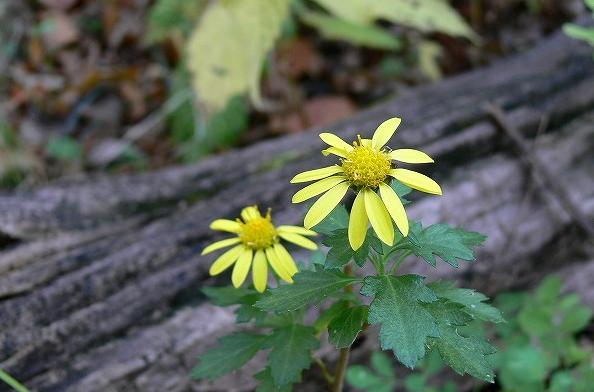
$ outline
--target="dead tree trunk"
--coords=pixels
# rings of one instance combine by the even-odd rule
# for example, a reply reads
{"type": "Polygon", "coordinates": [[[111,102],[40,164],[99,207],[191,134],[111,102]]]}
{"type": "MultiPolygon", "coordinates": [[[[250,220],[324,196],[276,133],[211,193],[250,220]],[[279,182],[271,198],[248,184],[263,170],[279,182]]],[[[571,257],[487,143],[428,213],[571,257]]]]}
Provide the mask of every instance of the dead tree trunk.
{"type": "MultiPolygon", "coordinates": [[[[277,221],[299,223],[304,207],[289,204],[296,189],[287,182],[293,174],[328,162],[319,152],[321,144],[315,133],[309,132],[265,142],[239,151],[233,151],[190,166],[175,167],[151,173],[58,181],[36,189],[0,195],[0,232],[10,239],[0,254],[0,365],[38,391],[170,391],[247,390],[253,385],[243,372],[231,375],[214,390],[207,383],[191,383],[187,376],[197,352],[214,343],[214,337],[232,327],[232,313],[200,303],[199,287],[207,282],[206,271],[212,259],[198,256],[203,245],[215,239],[207,224],[216,217],[234,217],[243,206],[254,203],[273,208],[277,221]]],[[[555,193],[534,184],[529,170],[517,158],[509,138],[499,130],[485,109],[487,103],[496,103],[533,146],[533,152],[548,164],[560,185],[571,190],[570,199],[591,220],[594,214],[594,69],[590,49],[557,34],[534,49],[493,66],[412,91],[359,114],[332,128],[348,140],[360,132],[370,132],[384,119],[398,114],[405,120],[394,143],[425,150],[437,159],[431,173],[444,187],[444,197],[419,197],[409,210],[410,216],[428,223],[444,221],[484,232],[489,238],[476,263],[463,266],[457,272],[444,265],[434,269],[417,262],[407,268],[431,277],[454,276],[474,287],[493,293],[516,284],[529,284],[548,272],[563,268],[564,274],[592,302],[594,289],[575,276],[580,271],[567,265],[590,260],[587,237],[579,228],[555,193]]]]}

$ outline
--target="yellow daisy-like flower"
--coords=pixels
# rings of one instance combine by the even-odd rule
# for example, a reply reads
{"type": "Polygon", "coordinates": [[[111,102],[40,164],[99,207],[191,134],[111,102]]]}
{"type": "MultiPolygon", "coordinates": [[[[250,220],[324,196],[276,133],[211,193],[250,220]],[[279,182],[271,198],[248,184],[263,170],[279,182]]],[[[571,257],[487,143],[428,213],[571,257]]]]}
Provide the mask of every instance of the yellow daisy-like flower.
{"type": "Polygon", "coordinates": [[[213,276],[221,273],[233,265],[232,280],[234,287],[239,287],[244,283],[251,266],[253,283],[257,291],[262,292],[266,289],[268,274],[268,263],[281,279],[289,283],[293,283],[292,277],[298,270],[292,257],[285,247],[280,243],[281,239],[311,250],[317,249],[317,244],[304,236],[315,236],[315,232],[302,227],[286,225],[275,227],[272,222],[270,209],[264,217],[255,205],[242,209],[241,218],[234,221],[225,219],[217,219],[211,223],[210,228],[236,234],[234,237],[216,242],[208,246],[202,251],[202,255],[230,246],[234,246],[217,258],[210,268],[209,273],[213,276]]]}
{"type": "Polygon", "coordinates": [[[293,197],[293,203],[299,203],[324,193],[311,207],[304,219],[304,226],[309,229],[322,221],[341,201],[349,189],[354,189],[357,193],[352,207],[348,229],[348,236],[351,247],[356,250],[363,244],[369,222],[380,240],[389,245],[393,245],[394,237],[393,220],[402,234],[407,237],[409,229],[408,219],[402,202],[389,183],[391,176],[411,188],[427,193],[441,195],[441,188],[434,180],[422,174],[396,166],[393,161],[408,163],[433,163],[433,159],[423,152],[412,149],[401,149],[391,150],[385,146],[400,124],[401,118],[392,118],[383,122],[374,133],[372,139],[359,139],[351,145],[332,133],[321,133],[320,138],[331,147],[322,151],[325,156],[332,154],[340,156],[340,164],[300,173],[292,179],[291,183],[315,182],[297,192],[293,197]]]}

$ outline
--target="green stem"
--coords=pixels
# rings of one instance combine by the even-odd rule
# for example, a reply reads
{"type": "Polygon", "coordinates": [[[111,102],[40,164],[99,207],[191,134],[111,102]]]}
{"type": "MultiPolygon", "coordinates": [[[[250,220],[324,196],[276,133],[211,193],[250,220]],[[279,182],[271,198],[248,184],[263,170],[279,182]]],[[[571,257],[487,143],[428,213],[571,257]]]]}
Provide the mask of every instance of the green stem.
{"type": "Polygon", "coordinates": [[[333,377],[330,373],[326,365],[320,358],[314,356],[314,360],[316,363],[320,368],[325,379],[329,385],[333,385],[334,381],[333,377]]]}
{"type": "Polygon", "coordinates": [[[405,251],[401,254],[392,267],[390,271],[390,274],[394,274],[402,263],[412,252],[410,250],[406,250],[408,251],[405,251]]]}
{"type": "MultiPolygon", "coordinates": [[[[335,369],[332,386],[332,392],[342,392],[344,385],[344,380],[349,359],[350,355],[350,346],[340,350],[339,359],[335,369]]],[[[352,274],[352,266],[348,264],[345,268],[345,274],[350,275],[352,274]]],[[[345,292],[352,292],[354,288],[350,285],[344,288],[345,292]]]]}
{"type": "Polygon", "coordinates": [[[0,370],[0,380],[2,380],[16,391],[19,392],[29,392],[29,390],[15,379],[7,373],[1,369],[0,370]]]}

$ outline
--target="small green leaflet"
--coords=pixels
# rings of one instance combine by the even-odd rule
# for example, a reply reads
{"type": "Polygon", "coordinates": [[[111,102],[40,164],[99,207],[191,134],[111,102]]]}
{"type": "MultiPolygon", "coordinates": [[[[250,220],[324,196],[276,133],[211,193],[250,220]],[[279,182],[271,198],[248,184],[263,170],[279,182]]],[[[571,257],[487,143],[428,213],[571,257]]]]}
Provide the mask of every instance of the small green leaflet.
{"type": "Polygon", "coordinates": [[[464,311],[462,306],[445,300],[440,300],[440,302],[427,305],[425,307],[433,316],[436,320],[439,333],[439,338],[433,337],[429,338],[429,343],[432,349],[437,349],[443,360],[455,371],[461,375],[467,373],[477,378],[490,382],[494,382],[494,370],[492,365],[488,356],[496,352],[495,348],[482,338],[473,336],[467,337],[460,335],[456,327],[465,325],[473,319],[464,311]]]}
{"type": "Polygon", "coordinates": [[[310,304],[317,304],[328,296],[350,284],[360,281],[361,278],[351,277],[337,271],[325,271],[321,270],[316,272],[312,271],[302,271],[293,276],[295,283],[290,285],[283,285],[277,288],[270,290],[270,293],[257,302],[256,306],[266,311],[285,312],[296,310],[310,304]]]}
{"type": "Polygon", "coordinates": [[[267,368],[253,376],[254,378],[261,382],[255,392],[291,392],[292,389],[290,383],[280,388],[276,387],[273,380],[270,368],[267,368]]]}
{"type": "Polygon", "coordinates": [[[355,340],[357,336],[362,329],[367,319],[367,315],[368,311],[366,306],[357,306],[345,309],[345,310],[332,320],[328,326],[329,341],[338,348],[342,348],[349,347],[355,340]]]}
{"type": "Polygon", "coordinates": [[[332,212],[317,225],[312,228],[315,231],[319,233],[328,235],[335,231],[339,229],[344,229],[348,227],[349,219],[349,214],[343,204],[339,204],[332,212]]]}
{"type": "Polygon", "coordinates": [[[309,368],[311,361],[311,351],[318,348],[319,342],[315,335],[316,331],[314,328],[305,326],[298,324],[291,324],[283,327],[275,329],[272,334],[266,341],[265,347],[271,348],[268,358],[268,363],[275,386],[279,388],[300,380],[302,370],[309,368]]]}
{"type": "Polygon", "coordinates": [[[395,374],[392,363],[389,357],[382,352],[373,352],[371,359],[372,369],[359,365],[350,366],[347,371],[346,378],[348,383],[355,388],[370,392],[389,392],[393,391],[396,384],[395,374]]]}
{"type": "Polygon", "coordinates": [[[474,261],[475,257],[472,248],[482,244],[486,237],[479,233],[473,232],[469,232],[459,228],[453,228],[445,224],[436,224],[423,229],[419,222],[415,222],[412,226],[404,244],[404,248],[409,249],[416,255],[422,258],[431,265],[436,267],[436,255],[455,268],[459,267],[457,259],[469,261],[474,261]]]}
{"type": "Polygon", "coordinates": [[[351,248],[348,237],[348,229],[340,229],[333,231],[323,242],[325,246],[331,247],[326,256],[325,268],[329,269],[334,268],[339,268],[347,264],[352,259],[356,262],[359,267],[364,267],[363,266],[367,260],[371,246],[375,249],[381,249],[381,241],[374,235],[372,230],[368,230],[366,236],[365,240],[361,247],[356,252],[351,248]]]}
{"type": "Polygon", "coordinates": [[[438,300],[430,289],[423,285],[423,277],[417,275],[383,276],[370,276],[365,279],[361,294],[370,297],[374,297],[369,309],[368,323],[381,325],[380,334],[381,347],[385,350],[392,349],[397,357],[406,367],[413,368],[420,359],[424,357],[427,338],[439,336],[435,320],[427,310],[423,307],[423,303],[430,303],[438,300]]]}
{"type": "Polygon", "coordinates": [[[452,282],[441,282],[434,282],[428,285],[435,293],[439,297],[464,306],[464,311],[469,314],[474,318],[490,322],[497,323],[504,322],[503,316],[497,308],[485,303],[489,298],[481,293],[471,289],[455,288],[452,282]]]}
{"type": "Polygon", "coordinates": [[[199,357],[200,363],[192,370],[191,377],[198,379],[215,379],[223,375],[241,367],[251,359],[261,349],[268,338],[267,336],[241,332],[219,338],[219,345],[203,354],[199,357]]]}
{"type": "Polygon", "coordinates": [[[327,328],[329,323],[336,317],[349,307],[349,302],[345,300],[341,300],[334,303],[329,308],[322,312],[314,324],[314,328],[319,332],[323,331],[327,328]]]}

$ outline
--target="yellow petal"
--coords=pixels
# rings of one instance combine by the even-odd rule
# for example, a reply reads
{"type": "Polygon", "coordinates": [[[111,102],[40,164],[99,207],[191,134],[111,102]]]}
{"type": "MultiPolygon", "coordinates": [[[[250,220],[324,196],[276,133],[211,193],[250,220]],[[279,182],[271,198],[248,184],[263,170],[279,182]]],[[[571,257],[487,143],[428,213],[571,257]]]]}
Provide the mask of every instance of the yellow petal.
{"type": "Polygon", "coordinates": [[[257,250],[254,257],[253,261],[252,272],[252,277],[254,286],[258,292],[263,292],[266,290],[268,274],[266,257],[263,250],[257,250]]]}
{"type": "Polygon", "coordinates": [[[244,208],[241,213],[241,216],[245,222],[261,217],[261,215],[257,207],[255,206],[251,206],[244,208]]]}
{"type": "Polygon", "coordinates": [[[236,261],[239,256],[246,248],[242,245],[237,245],[237,246],[229,250],[223,254],[218,258],[215,261],[211,266],[209,272],[212,276],[220,274],[232,265],[236,261]]]}
{"type": "Polygon", "coordinates": [[[241,230],[241,226],[238,222],[226,219],[218,219],[214,221],[210,224],[210,229],[224,231],[234,233],[239,233],[241,230]]]}
{"type": "Polygon", "coordinates": [[[299,191],[293,196],[292,201],[294,203],[299,203],[325,192],[340,183],[346,181],[345,177],[339,175],[326,178],[309,185],[299,191]]]}
{"type": "Polygon", "coordinates": [[[397,149],[389,153],[391,159],[406,163],[418,164],[425,163],[432,163],[435,161],[424,152],[412,149],[397,149]]]}
{"type": "Polygon", "coordinates": [[[297,174],[290,182],[293,183],[297,183],[308,182],[317,180],[328,177],[334,174],[339,173],[343,173],[343,168],[337,165],[321,168],[308,171],[297,174]]]}
{"type": "Polygon", "coordinates": [[[423,192],[432,194],[441,195],[442,191],[439,185],[435,181],[428,177],[422,174],[406,169],[393,169],[390,171],[390,175],[411,188],[416,189],[423,192]]]}
{"type": "Polygon", "coordinates": [[[406,237],[408,234],[409,228],[409,224],[405,209],[400,199],[393,189],[389,186],[385,184],[380,184],[379,188],[381,199],[383,200],[384,204],[390,215],[396,224],[401,233],[406,237]]]}
{"type": "Polygon", "coordinates": [[[395,117],[382,122],[376,130],[372,138],[372,146],[377,149],[381,149],[389,140],[393,135],[400,124],[402,119],[395,117]]]}
{"type": "Polygon", "coordinates": [[[349,242],[353,250],[359,249],[362,245],[365,239],[369,220],[368,219],[365,209],[364,193],[361,190],[357,195],[354,201],[349,219],[348,234],[349,242]]]}
{"type": "Polygon", "coordinates": [[[235,264],[231,277],[233,286],[236,288],[240,287],[244,282],[248,274],[251,265],[253,254],[253,249],[246,248],[240,256],[235,264]]]}
{"type": "Polygon", "coordinates": [[[295,244],[307,249],[314,250],[318,249],[316,243],[298,234],[291,233],[287,233],[279,232],[279,236],[283,239],[287,241],[295,244]]]}
{"type": "Polygon", "coordinates": [[[352,150],[353,146],[350,145],[343,140],[343,139],[336,135],[331,133],[322,133],[318,136],[326,143],[332,147],[335,147],[339,149],[347,151],[347,152],[352,150]]]}
{"type": "Polygon", "coordinates": [[[298,226],[284,225],[282,225],[277,227],[277,232],[280,233],[291,233],[303,235],[308,236],[314,236],[318,234],[314,231],[298,226]]]}
{"type": "Polygon", "coordinates": [[[334,147],[330,147],[321,151],[324,156],[327,156],[331,154],[333,154],[343,158],[347,158],[346,157],[348,153],[346,150],[340,148],[334,147]]]}
{"type": "Polygon", "coordinates": [[[286,271],[288,271],[291,277],[298,272],[298,269],[294,261],[294,260],[290,254],[282,244],[278,243],[274,245],[274,249],[279,259],[283,265],[286,271]]]}
{"type": "Polygon", "coordinates": [[[365,204],[365,210],[373,228],[381,241],[388,245],[392,245],[394,240],[394,231],[391,219],[389,214],[381,199],[374,191],[367,189],[363,189],[365,204]]]}
{"type": "Polygon", "coordinates": [[[329,190],[323,195],[311,206],[304,219],[304,226],[309,229],[319,223],[335,208],[345,195],[349,188],[349,184],[345,182],[342,182],[329,190]]]}
{"type": "Polygon", "coordinates": [[[283,264],[280,260],[277,254],[273,248],[266,248],[265,251],[266,256],[272,268],[279,277],[285,281],[289,283],[293,283],[291,275],[285,268],[283,264]]]}
{"type": "Polygon", "coordinates": [[[219,241],[216,242],[209,245],[205,248],[203,250],[201,254],[201,255],[205,255],[219,249],[227,247],[236,244],[240,242],[240,238],[238,237],[234,237],[236,238],[231,238],[219,241]]]}

